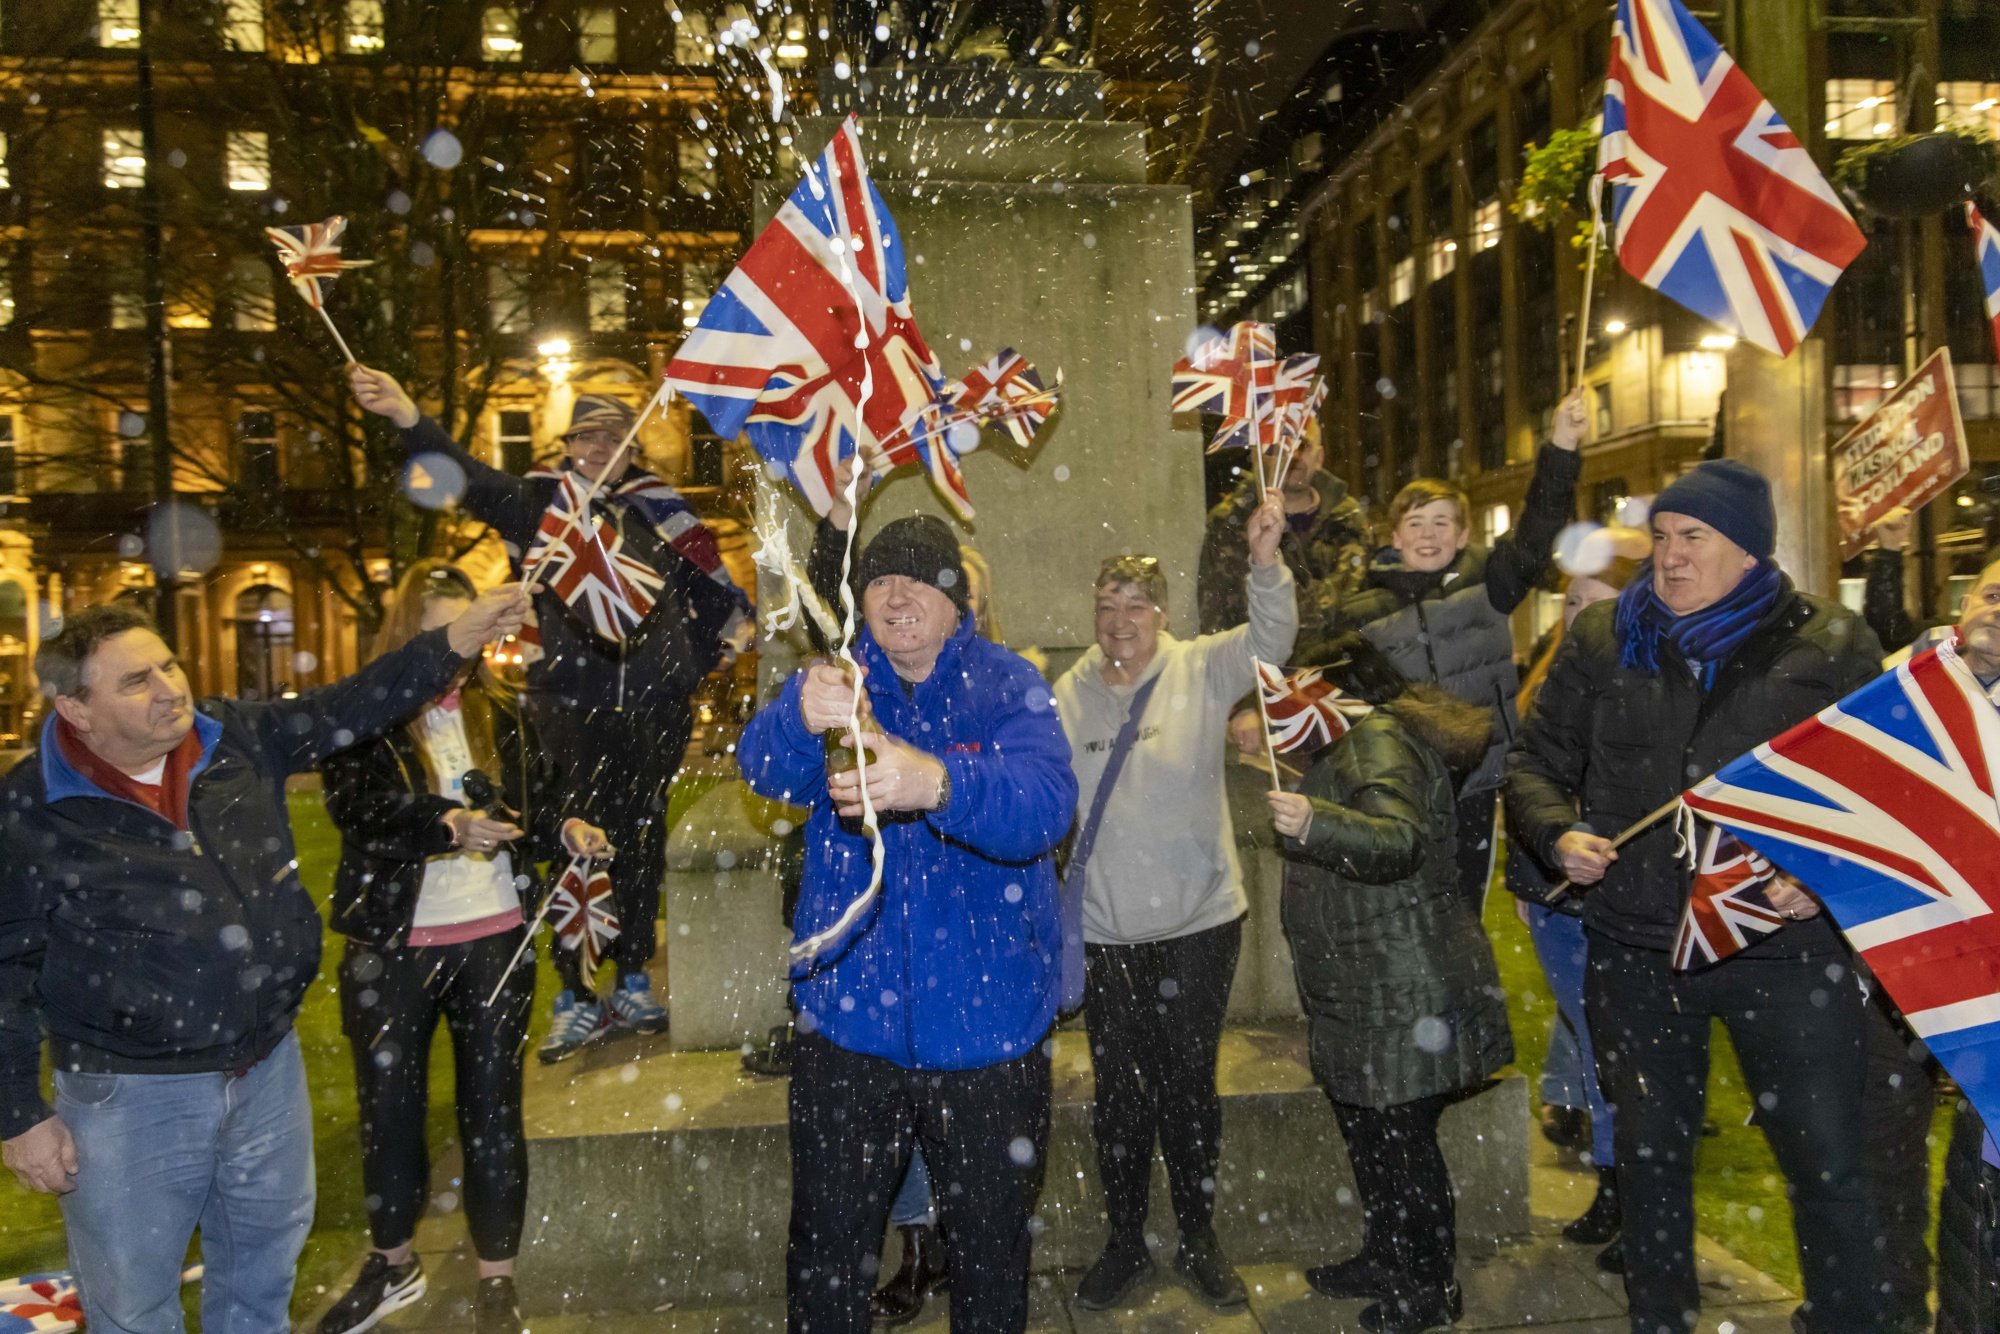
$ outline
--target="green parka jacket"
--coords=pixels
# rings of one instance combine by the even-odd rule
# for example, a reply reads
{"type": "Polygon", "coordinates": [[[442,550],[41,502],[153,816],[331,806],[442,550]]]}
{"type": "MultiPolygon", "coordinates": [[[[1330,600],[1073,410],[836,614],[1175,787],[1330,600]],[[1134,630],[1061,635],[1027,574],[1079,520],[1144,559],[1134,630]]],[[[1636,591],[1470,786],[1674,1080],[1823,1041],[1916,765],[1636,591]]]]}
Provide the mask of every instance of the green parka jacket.
{"type": "Polygon", "coordinates": [[[1491,714],[1423,684],[1369,714],[1321,755],[1298,789],[1312,800],[1313,818],[1302,840],[1281,840],[1287,863],[1281,918],[1294,955],[1295,973],[1308,1023],[1314,1074],[1337,1102],[1381,1108],[1473,1086],[1514,1059],[1511,1035],[1494,959],[1480,923],[1469,913],[1456,889],[1454,766],[1476,765],[1485,749],[1491,714]]]}

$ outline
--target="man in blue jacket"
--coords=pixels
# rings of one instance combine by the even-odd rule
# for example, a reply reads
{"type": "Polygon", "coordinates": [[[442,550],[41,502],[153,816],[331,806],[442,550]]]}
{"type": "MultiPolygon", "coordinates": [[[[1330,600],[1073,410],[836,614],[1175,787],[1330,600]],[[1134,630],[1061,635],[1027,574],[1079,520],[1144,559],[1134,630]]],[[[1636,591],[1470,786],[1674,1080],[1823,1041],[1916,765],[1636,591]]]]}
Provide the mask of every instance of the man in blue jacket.
{"type": "Polygon", "coordinates": [[[528,602],[516,585],[485,594],[447,628],[421,635],[347,680],[282,701],[193,701],[184,669],[141,610],[116,603],[75,612],[37,654],[36,673],[53,706],[36,751],[8,774],[0,804],[0,1155],[27,1189],[61,1194],[70,1255],[93,1334],[170,1334],[182,1328],[179,1275],[193,1231],[202,1231],[204,1329],[285,1330],[295,1269],[314,1212],[312,1117],[293,1020],[319,966],[322,927],[300,876],[284,796],[285,778],[400,721],[441,692],[481,646],[518,628],[528,602]],[[44,1030],[53,1054],[56,1106],[43,1103],[39,1074],[44,1030]]]}
{"type": "Polygon", "coordinates": [[[891,1200],[914,1141],[920,1140],[935,1179],[952,1276],[951,1325],[960,1334],[1023,1330],[1027,1319],[1030,1219],[1041,1176],[1051,1107],[1047,1037],[1057,1013],[1061,947],[1053,850],[1068,828],[1077,796],[1068,747],[1045,682],[1025,659],[975,636],[957,543],[941,520],[913,516],[886,525],[862,554],[857,572],[866,624],[855,650],[862,667],[868,795],[881,820],[886,865],[878,903],[847,920],[870,880],[870,842],[858,827],[863,795],[854,771],[828,776],[821,735],[847,732],[856,690],[841,669],[821,662],[802,671],[748,726],[737,751],[746,782],[761,794],[808,807],[804,883],[793,925],[798,938],[821,946],[797,972],[798,1032],[790,1097],[793,1202],[786,1269],[791,1330],[866,1332],[873,1271],[891,1200]]]}

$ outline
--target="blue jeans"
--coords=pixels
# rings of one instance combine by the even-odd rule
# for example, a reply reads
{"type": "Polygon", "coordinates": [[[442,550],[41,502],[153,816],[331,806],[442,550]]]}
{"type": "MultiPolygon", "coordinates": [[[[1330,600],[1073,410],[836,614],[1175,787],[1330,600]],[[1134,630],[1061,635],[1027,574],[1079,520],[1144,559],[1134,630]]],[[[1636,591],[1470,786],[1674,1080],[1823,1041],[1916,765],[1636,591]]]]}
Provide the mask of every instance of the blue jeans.
{"type": "Polygon", "coordinates": [[[890,1220],[893,1226],[930,1226],[936,1221],[930,1176],[921,1145],[917,1144],[914,1148],[900,1188],[891,1208],[890,1220]]]}
{"type": "Polygon", "coordinates": [[[296,1264],[312,1222],[315,1198],[311,1111],[298,1039],[289,1033],[268,1057],[239,1078],[222,1072],[180,1075],[56,1073],[56,1110],[75,1141],[79,1164],[76,1189],[62,1198],[71,1264],[78,1278],[86,1320],[93,1334],[182,1334],[180,1278],[191,1236],[199,1226],[202,1240],[202,1324],[205,1334],[264,1334],[287,1329],[296,1264]]]}
{"type": "Polygon", "coordinates": [[[1587,1107],[1592,1123],[1591,1159],[1594,1166],[1615,1166],[1612,1113],[1599,1085],[1597,1067],[1584,1005],[1587,947],[1582,920],[1530,902],[1529,929],[1536,953],[1557,1005],[1559,1035],[1551,1043],[1551,1058],[1557,1054],[1557,1041],[1566,1036],[1573,1042],[1583,1097],[1582,1103],[1565,1102],[1561,1105],[1587,1107]]]}

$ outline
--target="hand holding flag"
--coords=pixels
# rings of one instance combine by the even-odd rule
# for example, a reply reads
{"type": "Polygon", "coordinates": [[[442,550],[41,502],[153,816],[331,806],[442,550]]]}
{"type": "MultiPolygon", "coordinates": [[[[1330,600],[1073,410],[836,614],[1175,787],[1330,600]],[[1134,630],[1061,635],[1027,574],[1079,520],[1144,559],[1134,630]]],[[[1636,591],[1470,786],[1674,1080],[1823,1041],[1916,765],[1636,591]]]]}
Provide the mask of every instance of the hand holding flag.
{"type": "Polygon", "coordinates": [[[337,277],[341,271],[369,265],[374,261],[342,259],[340,251],[340,239],[346,227],[346,218],[336,215],[322,222],[296,227],[272,227],[264,229],[266,236],[274,244],[292,286],[321,317],[349,365],[357,361],[325,310],[322,283],[337,277]]]}

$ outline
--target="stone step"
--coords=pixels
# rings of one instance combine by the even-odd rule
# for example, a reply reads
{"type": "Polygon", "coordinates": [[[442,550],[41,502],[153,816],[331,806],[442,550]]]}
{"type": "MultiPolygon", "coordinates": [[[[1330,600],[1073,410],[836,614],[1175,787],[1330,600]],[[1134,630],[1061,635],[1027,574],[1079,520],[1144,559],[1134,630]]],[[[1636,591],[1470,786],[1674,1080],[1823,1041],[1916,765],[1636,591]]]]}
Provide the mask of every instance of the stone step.
{"type": "MultiPolygon", "coordinates": [[[[627,1037],[555,1067],[529,1066],[526,1103],[531,1169],[528,1228],[520,1259],[522,1295],[543,1313],[608,1309],[649,1310],[671,1301],[681,1305],[766,1299],[781,1295],[790,1191],[785,1082],[744,1075],[735,1052],[673,1051],[670,1040],[627,1037]]],[[[1228,1250],[1239,1261],[1350,1251],[1360,1240],[1360,1209],[1332,1110],[1308,1072],[1303,1026],[1232,1027],[1224,1036],[1219,1067],[1225,1127],[1216,1225],[1228,1250]]],[[[1529,1229],[1526,1080],[1511,1074],[1456,1103],[1445,1115],[1441,1133],[1456,1187],[1462,1245],[1472,1255],[1529,1229]]],[[[1086,1267],[1103,1241],[1104,1221],[1088,1121],[1092,1082],[1084,1035],[1059,1030],[1053,1058],[1055,1105],[1033,1268],[1041,1273],[1086,1267]]],[[[1152,1228],[1170,1242],[1173,1220],[1162,1171],[1156,1164],[1152,1228]]]]}

